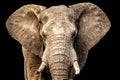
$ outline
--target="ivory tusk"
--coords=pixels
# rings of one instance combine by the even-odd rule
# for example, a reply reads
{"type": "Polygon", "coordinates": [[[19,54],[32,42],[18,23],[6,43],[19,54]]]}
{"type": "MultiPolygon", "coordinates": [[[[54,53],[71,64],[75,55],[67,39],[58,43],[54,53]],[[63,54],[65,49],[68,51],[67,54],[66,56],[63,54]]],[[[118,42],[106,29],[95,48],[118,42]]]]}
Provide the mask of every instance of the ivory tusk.
{"type": "Polygon", "coordinates": [[[45,62],[42,62],[40,66],[37,71],[39,73],[40,73],[44,70],[46,65],[45,62]]]}
{"type": "Polygon", "coordinates": [[[75,73],[76,75],[80,74],[80,68],[77,61],[74,61],[73,64],[74,70],[75,68],[75,73]]]}

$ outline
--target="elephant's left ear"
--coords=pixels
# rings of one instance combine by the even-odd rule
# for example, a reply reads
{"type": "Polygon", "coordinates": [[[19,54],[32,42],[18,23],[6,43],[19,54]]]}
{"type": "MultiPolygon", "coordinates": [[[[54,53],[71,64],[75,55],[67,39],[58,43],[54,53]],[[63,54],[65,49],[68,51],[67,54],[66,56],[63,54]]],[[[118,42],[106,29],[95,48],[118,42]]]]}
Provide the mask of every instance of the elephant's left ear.
{"type": "Polygon", "coordinates": [[[108,31],[111,25],[109,20],[105,13],[97,6],[95,4],[89,3],[80,3],[78,4],[77,4],[69,6],[72,10],[73,9],[77,17],[78,21],[78,33],[76,38],[76,42],[77,50],[81,50],[82,51],[77,51],[80,56],[83,57],[83,56],[80,55],[84,55],[86,54],[84,53],[85,52],[87,52],[100,41],[100,40],[108,31]],[[85,51],[83,52],[83,54],[79,52],[83,51],[85,51]]]}

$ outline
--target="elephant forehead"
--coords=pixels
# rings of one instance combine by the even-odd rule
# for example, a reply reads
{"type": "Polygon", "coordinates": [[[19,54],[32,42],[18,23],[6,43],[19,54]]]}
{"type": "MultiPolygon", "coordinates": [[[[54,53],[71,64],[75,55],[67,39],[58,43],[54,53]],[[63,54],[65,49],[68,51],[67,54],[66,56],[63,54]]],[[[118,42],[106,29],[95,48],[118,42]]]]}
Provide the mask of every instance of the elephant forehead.
{"type": "Polygon", "coordinates": [[[44,16],[42,17],[47,16],[51,18],[55,17],[53,18],[57,17],[61,17],[64,16],[64,17],[68,15],[73,14],[75,12],[71,9],[66,7],[67,6],[62,5],[58,6],[53,6],[45,10],[41,13],[41,16],[44,16]]]}

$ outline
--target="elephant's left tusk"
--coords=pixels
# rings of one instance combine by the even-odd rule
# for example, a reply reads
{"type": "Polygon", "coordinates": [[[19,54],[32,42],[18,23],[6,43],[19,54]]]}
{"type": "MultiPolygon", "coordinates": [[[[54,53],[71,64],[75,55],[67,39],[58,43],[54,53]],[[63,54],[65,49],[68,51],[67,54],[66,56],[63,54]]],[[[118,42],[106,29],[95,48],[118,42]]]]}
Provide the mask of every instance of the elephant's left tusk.
{"type": "Polygon", "coordinates": [[[74,61],[73,64],[74,70],[75,68],[75,73],[76,75],[80,74],[80,68],[77,61],[74,61]]]}
{"type": "Polygon", "coordinates": [[[44,62],[43,61],[37,71],[39,73],[40,73],[45,69],[46,63],[44,62]]]}

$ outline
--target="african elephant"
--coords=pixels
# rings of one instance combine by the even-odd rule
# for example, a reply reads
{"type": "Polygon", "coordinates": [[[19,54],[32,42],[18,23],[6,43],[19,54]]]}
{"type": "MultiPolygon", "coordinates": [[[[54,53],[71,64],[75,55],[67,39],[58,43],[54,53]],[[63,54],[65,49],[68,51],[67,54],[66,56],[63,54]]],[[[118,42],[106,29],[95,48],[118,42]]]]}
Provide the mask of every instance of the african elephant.
{"type": "Polygon", "coordinates": [[[22,48],[24,59],[24,66],[25,80],[44,80],[45,75],[44,77],[43,73],[45,73],[49,74],[52,79],[53,80],[73,80],[74,76],[80,73],[80,71],[83,67],[85,64],[87,59],[88,51],[94,46],[103,38],[110,28],[111,24],[108,18],[104,12],[97,6],[92,3],[86,2],[84,3],[80,3],[72,5],[68,7],[64,6],[65,5],[54,6],[47,8],[43,6],[34,4],[30,4],[22,6],[11,15],[6,22],[6,27],[9,33],[15,40],[19,41],[22,46],[22,48]]]}

